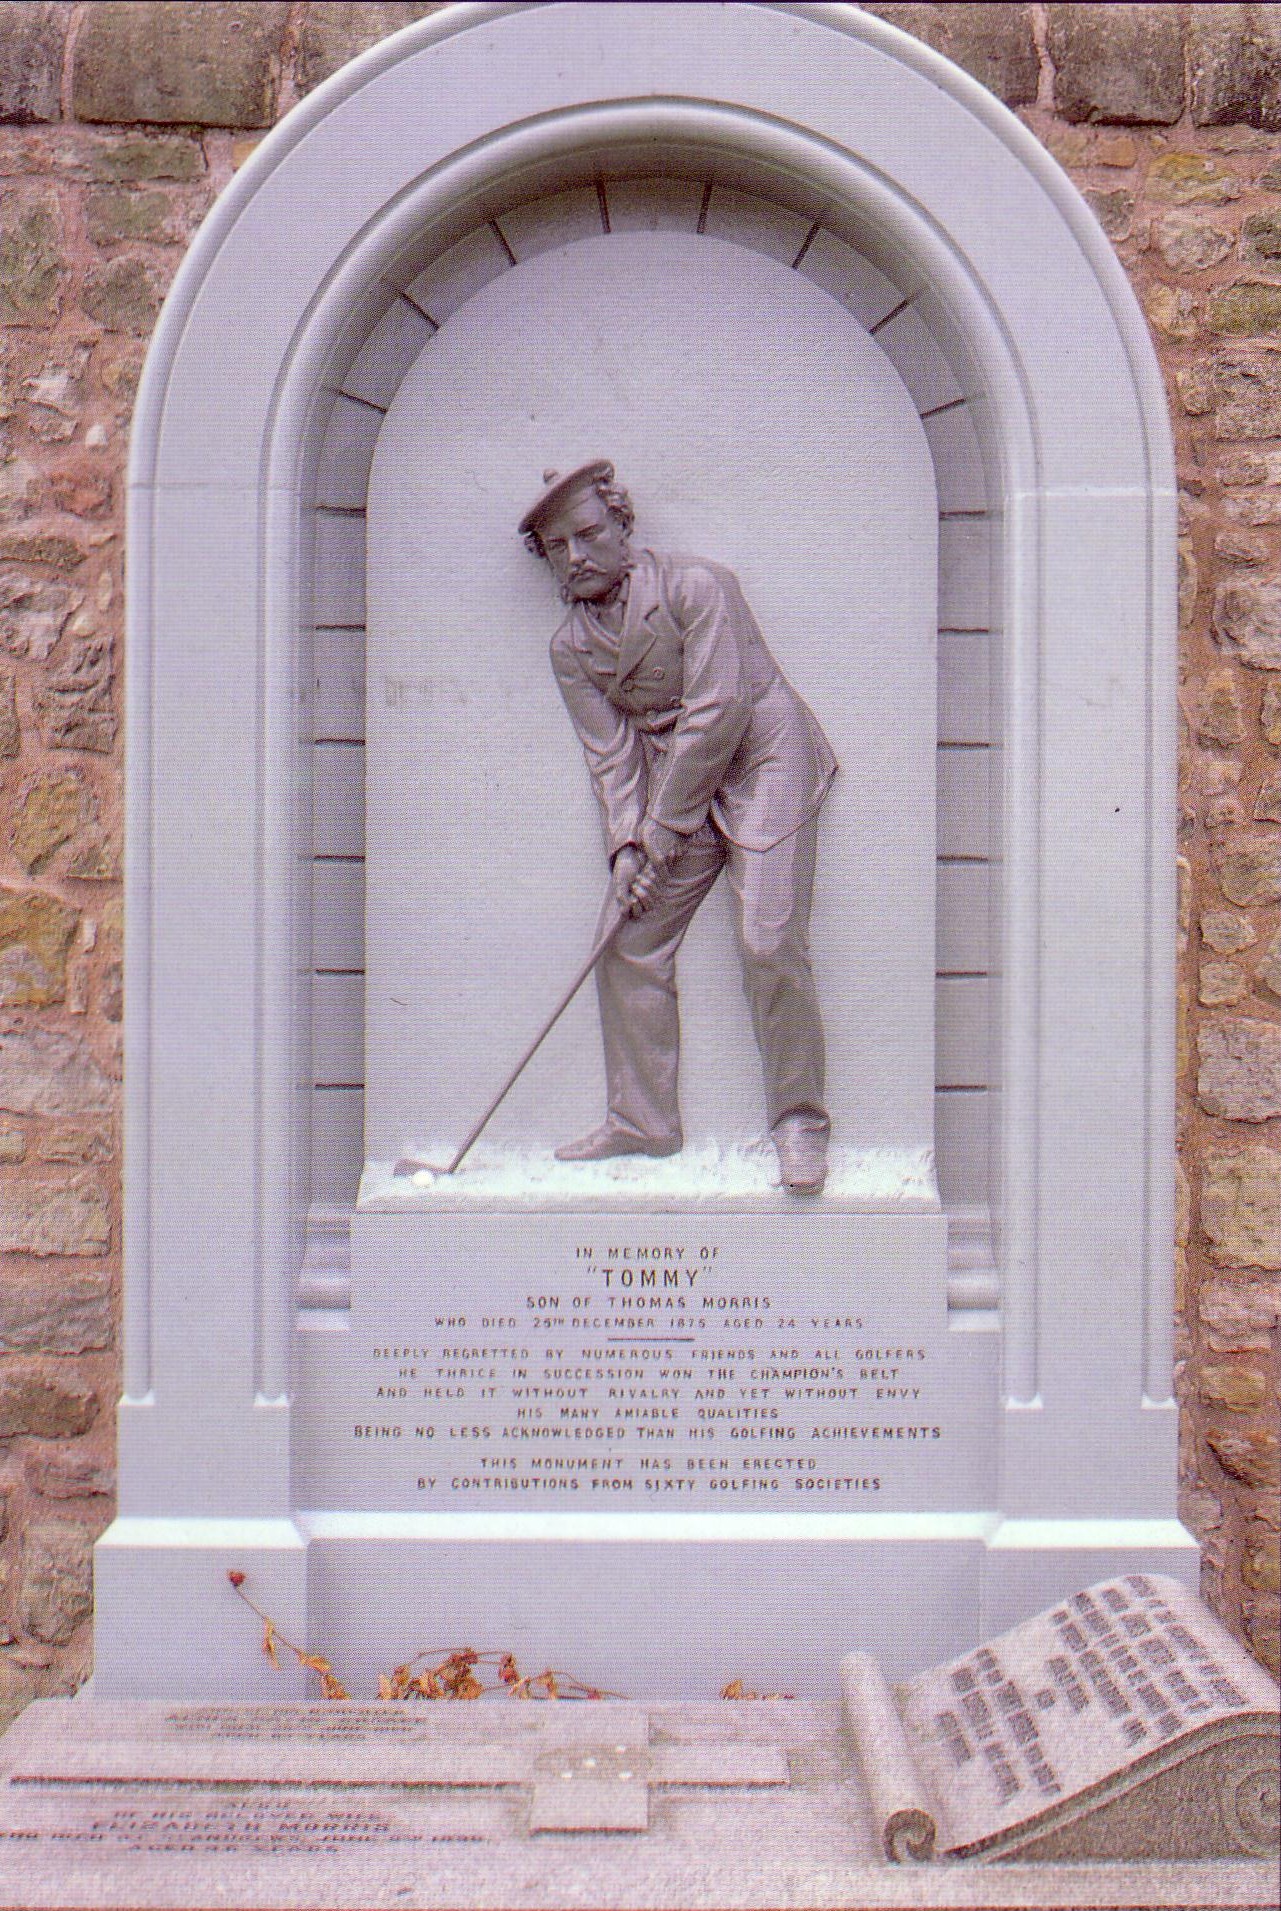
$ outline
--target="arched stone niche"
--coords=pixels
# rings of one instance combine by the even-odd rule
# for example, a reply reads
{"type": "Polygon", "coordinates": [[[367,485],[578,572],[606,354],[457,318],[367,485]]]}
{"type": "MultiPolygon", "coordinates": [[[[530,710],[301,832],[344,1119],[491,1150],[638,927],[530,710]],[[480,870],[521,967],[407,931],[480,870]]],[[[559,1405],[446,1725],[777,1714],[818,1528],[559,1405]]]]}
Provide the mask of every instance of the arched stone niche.
{"type": "MultiPolygon", "coordinates": [[[[340,1560],[393,1545],[388,1532],[299,1505],[291,1483],[291,1343],[300,1299],[312,1332],[336,1330],[347,1295],[343,1240],[361,1159],[364,557],[368,479],[384,416],[436,330],[497,276],[541,252],[636,229],[702,235],[774,258],[836,298],[885,355],[910,395],[933,459],[939,518],[937,1142],[957,1327],[999,1335],[1002,1388],[992,1493],[952,1528],[957,1642],[1036,1604],[1045,1585],[1139,1559],[1183,1571],[1193,1553],[1173,1517],[1173,1406],[1170,1398],[1173,478],[1163,395],[1142,319],[1107,243],[1066,179],[1014,118],[947,62],[882,23],[842,6],[457,5],[382,44],[319,89],[263,143],[205,222],[162,314],[139,398],[130,479],[129,863],[126,1364],[119,1517],[98,1550],[102,1693],[250,1690],[254,1655],[224,1611],[221,1568],[248,1561],[281,1623],[331,1638],[350,1596],[340,1560]],[[199,1671],[180,1644],[195,1616],[212,1645],[199,1671]]],[[[726,1515],[715,1524],[728,1584],[745,1550],[753,1577],[808,1572],[835,1590],[876,1553],[875,1515],[851,1515],[819,1567],[803,1515],[787,1515],[765,1544],[726,1515]]],[[[661,1537],[637,1526],[591,1549],[599,1589],[661,1537]]],[[[546,1575],[542,1538],[477,1515],[476,1544],[506,1536],[546,1575]]],[[[458,1535],[405,1532],[443,1574],[455,1572],[458,1535]]],[[[567,1531],[557,1555],[570,1578],[582,1563],[567,1531]]],[[[914,1537],[942,1539],[924,1514],[914,1537]]]]}

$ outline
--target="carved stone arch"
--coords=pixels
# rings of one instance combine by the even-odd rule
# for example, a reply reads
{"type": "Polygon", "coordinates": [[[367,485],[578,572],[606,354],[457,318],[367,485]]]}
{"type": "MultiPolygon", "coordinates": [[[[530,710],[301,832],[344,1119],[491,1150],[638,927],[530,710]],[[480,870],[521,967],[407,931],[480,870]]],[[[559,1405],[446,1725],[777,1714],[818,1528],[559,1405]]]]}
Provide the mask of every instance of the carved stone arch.
{"type": "MultiPolygon", "coordinates": [[[[302,1607],[306,1545],[289,1488],[289,1338],[300,1268],[313,1306],[342,1299],[332,1237],[315,1225],[316,1157],[342,1147],[342,1122],[318,1120],[308,988],[318,875],[312,836],[358,815],[316,727],[316,627],[353,596],[363,478],[374,443],[352,412],[374,419],[437,317],[413,287],[482,233],[589,215],[623,181],[695,182],[701,219],[739,219],[738,242],[764,245],[772,217],[800,222],[797,269],[863,275],[849,301],[921,395],[952,538],[942,585],[984,598],[992,724],[981,746],[992,836],[980,861],[993,874],[993,1044],[979,1209],[992,1215],[1002,1286],[1006,1423],[1001,1546],[1035,1513],[1079,1532],[1094,1517],[1171,1521],[1173,1416],[1169,1385],[1172,1099],[1166,1055],[1172,1021],[1173,471],[1162,388],[1142,317],[1108,244],[1069,182],[1015,118],[948,62],[877,20],[844,6],[759,4],[593,7],[516,4],[453,6],[375,48],[314,93],[264,142],[213,210],[179,273],[153,341],[137,409],[130,478],[127,1287],[121,1517],[100,1550],[104,1692],[152,1689],[109,1614],[136,1586],[140,1546],[177,1587],[234,1532],[278,1577],[282,1621],[302,1607]],[[1091,1341],[1089,1400],[1060,1353],[1068,1325],[1091,1341]],[[1096,1477],[1119,1440],[1131,1451],[1130,1476],[1101,1507],[1096,1477]],[[1111,1060],[1136,1023],[1146,1030],[1147,1068],[1118,1080],[1111,1060]],[[1046,1458],[1068,1440],[1081,1458],[1077,1473],[1048,1488],[1046,1458]]],[[[989,1286],[957,1269],[955,1300],[989,1302],[989,1286]]]]}

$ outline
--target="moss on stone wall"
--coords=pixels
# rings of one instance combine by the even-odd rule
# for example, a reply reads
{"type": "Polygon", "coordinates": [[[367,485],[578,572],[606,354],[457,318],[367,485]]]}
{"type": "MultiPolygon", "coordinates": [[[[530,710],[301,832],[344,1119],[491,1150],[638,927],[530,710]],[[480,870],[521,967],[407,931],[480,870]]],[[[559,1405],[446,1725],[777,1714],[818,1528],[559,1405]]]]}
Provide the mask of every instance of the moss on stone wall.
{"type": "MultiPolygon", "coordinates": [[[[119,1270],[122,497],[129,412],[156,310],[198,222],[266,126],[363,48],[434,8],[417,0],[290,0],[290,4],[232,4],[230,0],[0,0],[0,1211],[0,1720],[36,1695],[72,1689],[88,1671],[88,1545],[110,1518],[119,1270]]],[[[1076,181],[1112,239],[1148,316],[1171,398],[1181,491],[1178,1366],[1186,1518],[1203,1544],[1206,1594],[1266,1663],[1278,1667],[1277,1342],[1281,1303],[1277,1147],[1281,982],[1276,835],[1281,702],[1281,151],[1281,6],[886,4],[868,9],[942,50],[1012,106],[1076,181]]]]}

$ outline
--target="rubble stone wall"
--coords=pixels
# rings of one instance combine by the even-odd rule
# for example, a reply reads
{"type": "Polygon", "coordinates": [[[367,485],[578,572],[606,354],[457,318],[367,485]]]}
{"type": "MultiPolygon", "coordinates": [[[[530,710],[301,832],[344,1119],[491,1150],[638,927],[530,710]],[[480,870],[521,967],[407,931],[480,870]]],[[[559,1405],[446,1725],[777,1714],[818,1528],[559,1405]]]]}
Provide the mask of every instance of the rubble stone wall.
{"type": "MultiPolygon", "coordinates": [[[[162,297],[203,214],[268,126],[358,50],[435,8],[409,0],[0,0],[0,1721],[33,1696],[73,1690],[89,1670],[92,1542],[112,1515],[114,1402],[119,1390],[123,536],[123,493],[129,416],[143,357],[162,297]]],[[[874,6],[871,10],[944,51],[1008,103],[1071,174],[1110,236],[1147,314],[1170,394],[1181,488],[1178,1386],[1182,1406],[1184,1515],[1204,1547],[1204,1593],[1264,1662],[1278,1669],[1277,1325],[1281,1314],[1281,943],[1278,939],[1281,692],[1281,5],[953,4],[874,6]]]]}

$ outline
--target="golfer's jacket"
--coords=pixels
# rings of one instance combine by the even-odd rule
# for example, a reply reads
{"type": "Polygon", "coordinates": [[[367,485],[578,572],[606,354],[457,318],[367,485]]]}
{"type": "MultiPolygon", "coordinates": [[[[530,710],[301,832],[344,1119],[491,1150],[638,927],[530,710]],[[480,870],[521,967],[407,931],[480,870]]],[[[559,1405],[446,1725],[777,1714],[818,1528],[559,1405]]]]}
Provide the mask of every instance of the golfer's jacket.
{"type": "Polygon", "coordinates": [[[733,573],[709,560],[647,551],[636,553],[621,638],[609,634],[587,605],[576,604],[550,644],[553,669],[587,759],[611,857],[624,844],[637,841],[646,815],[680,834],[691,835],[709,817],[726,838],[745,849],[768,849],[794,832],[821,804],[838,765],[813,714],[783,676],[769,651],[733,573]]]}

